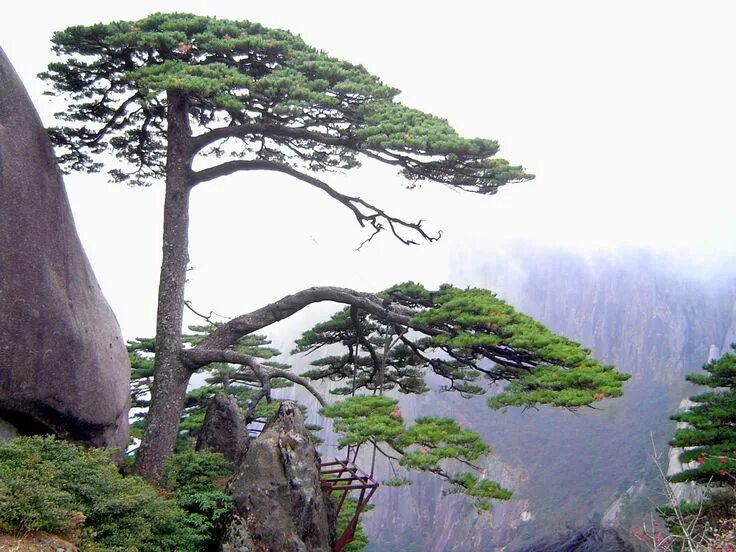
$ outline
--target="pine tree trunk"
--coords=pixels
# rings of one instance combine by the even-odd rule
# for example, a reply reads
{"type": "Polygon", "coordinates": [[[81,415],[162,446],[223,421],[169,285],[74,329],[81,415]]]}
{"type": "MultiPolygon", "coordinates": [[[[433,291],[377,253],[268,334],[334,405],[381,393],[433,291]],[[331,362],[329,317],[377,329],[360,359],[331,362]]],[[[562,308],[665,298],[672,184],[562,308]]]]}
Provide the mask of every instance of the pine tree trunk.
{"type": "Polygon", "coordinates": [[[188,260],[188,230],[192,156],[190,142],[191,131],[188,120],[188,108],[184,97],[170,91],[168,95],[167,134],[168,143],[166,173],[166,191],[164,209],[163,253],[158,298],[154,376],[150,407],[146,419],[147,424],[137,456],[135,468],[137,473],[152,482],[160,478],[165,460],[172,453],[178,432],[178,428],[187,386],[191,374],[180,358],[185,285],[188,260]]]}

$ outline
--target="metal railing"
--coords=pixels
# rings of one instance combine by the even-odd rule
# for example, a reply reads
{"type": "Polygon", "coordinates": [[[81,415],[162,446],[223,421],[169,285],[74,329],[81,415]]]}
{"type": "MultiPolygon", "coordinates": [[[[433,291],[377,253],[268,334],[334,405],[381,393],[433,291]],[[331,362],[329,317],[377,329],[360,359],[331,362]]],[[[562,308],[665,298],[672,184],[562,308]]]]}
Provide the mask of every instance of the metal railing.
{"type": "Polygon", "coordinates": [[[336,552],[340,552],[349,543],[354,540],[358,522],[361,514],[365,509],[373,495],[379,486],[378,482],[357,467],[354,463],[336,458],[330,461],[322,461],[320,468],[321,487],[331,495],[340,494],[336,509],[336,517],[339,515],[348,497],[353,491],[357,492],[355,511],[351,519],[338,537],[333,549],[336,552]]]}

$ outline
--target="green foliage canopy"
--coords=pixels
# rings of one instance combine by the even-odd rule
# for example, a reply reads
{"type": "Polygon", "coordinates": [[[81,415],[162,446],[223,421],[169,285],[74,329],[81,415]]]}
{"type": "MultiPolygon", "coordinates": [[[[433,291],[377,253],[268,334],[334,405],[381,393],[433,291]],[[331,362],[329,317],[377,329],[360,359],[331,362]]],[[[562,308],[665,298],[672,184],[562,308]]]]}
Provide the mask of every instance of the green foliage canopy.
{"type": "Polygon", "coordinates": [[[458,422],[450,418],[423,417],[415,419],[412,425],[405,424],[401,416],[397,400],[388,397],[363,395],[351,397],[322,409],[321,415],[335,420],[334,429],[343,433],[337,445],[354,447],[369,443],[375,446],[383,456],[396,461],[403,468],[433,473],[451,484],[451,492],[464,494],[474,499],[476,507],[480,509],[489,509],[489,499],[507,500],[512,493],[494,482],[479,478],[474,473],[466,472],[452,473],[448,471],[449,464],[462,464],[473,469],[478,470],[472,463],[491,450],[474,431],[462,428],[458,422]],[[382,446],[390,446],[390,452],[383,450],[382,446]]]}
{"type": "Polygon", "coordinates": [[[312,352],[324,346],[340,346],[345,353],[321,358],[312,363],[316,368],[304,374],[313,379],[327,378],[344,382],[345,386],[336,388],[337,394],[349,394],[359,389],[381,391],[395,388],[403,392],[423,392],[427,390],[422,374],[428,369],[448,380],[446,388],[468,395],[478,395],[487,392],[483,383],[505,382],[505,387],[488,401],[491,407],[550,405],[574,408],[591,404],[606,397],[618,397],[628,376],[592,359],[590,352],[579,344],[557,335],[529,317],[518,312],[490,291],[476,288],[460,289],[447,284],[432,292],[418,284],[408,282],[391,288],[380,294],[386,306],[407,313],[410,317],[406,327],[385,324],[372,315],[346,308],[304,333],[297,343],[297,351],[312,352]]]}
{"type": "Polygon", "coordinates": [[[361,66],[342,61],[313,48],[293,34],[246,21],[235,21],[178,13],[157,13],[140,20],[71,27],[53,35],[53,49],[59,57],[41,76],[52,84],[51,93],[71,98],[69,109],[56,115],[64,124],[50,131],[53,141],[64,150],[61,160],[66,169],[96,171],[102,167],[93,156],[110,151],[133,170],[110,170],[113,179],[144,185],[165,177],[166,113],[171,92],[187,97],[191,119],[199,133],[193,144],[196,151],[230,155],[242,159],[262,160],[317,171],[353,168],[359,164],[358,153],[395,165],[410,180],[433,180],[483,194],[494,193],[500,185],[532,178],[520,168],[495,157],[499,145],[490,139],[463,139],[445,120],[404,106],[395,100],[399,90],[384,84],[361,66]],[[223,147],[228,140],[236,141],[236,148],[223,147]]]}

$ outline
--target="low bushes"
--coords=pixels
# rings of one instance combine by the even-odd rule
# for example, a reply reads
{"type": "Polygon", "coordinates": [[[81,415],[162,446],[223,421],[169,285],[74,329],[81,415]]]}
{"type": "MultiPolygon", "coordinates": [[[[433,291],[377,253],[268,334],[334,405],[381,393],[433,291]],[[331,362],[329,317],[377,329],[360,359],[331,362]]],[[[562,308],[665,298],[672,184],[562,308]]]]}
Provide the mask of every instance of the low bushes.
{"type": "Polygon", "coordinates": [[[167,497],[159,496],[155,489],[136,476],[122,476],[103,450],[87,450],[54,437],[19,437],[0,445],[0,532],[19,534],[34,531],[45,531],[69,536],[78,542],[82,551],[130,552],[201,551],[212,542],[217,520],[230,509],[229,499],[217,485],[216,478],[227,476],[227,464],[222,457],[213,453],[199,453],[189,452],[173,457],[169,462],[163,488],[158,490],[167,497]]]}

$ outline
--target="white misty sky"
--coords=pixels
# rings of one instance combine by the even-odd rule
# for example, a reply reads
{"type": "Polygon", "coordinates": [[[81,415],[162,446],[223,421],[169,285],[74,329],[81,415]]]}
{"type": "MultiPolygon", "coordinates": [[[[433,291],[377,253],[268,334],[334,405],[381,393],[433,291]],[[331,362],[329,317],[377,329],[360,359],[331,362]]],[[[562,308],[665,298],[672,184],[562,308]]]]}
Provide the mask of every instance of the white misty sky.
{"type": "MultiPolygon", "coordinates": [[[[447,118],[463,135],[493,138],[501,143],[501,156],[537,175],[534,181],[510,187],[489,198],[457,194],[432,184],[407,192],[392,169],[370,165],[356,173],[329,178],[339,188],[368,198],[407,218],[423,218],[446,235],[439,243],[406,248],[383,236],[358,254],[353,250],[365,237],[344,208],[305,185],[277,175],[246,174],[207,184],[194,192],[191,237],[192,270],[187,295],[199,309],[234,315],[309,285],[331,284],[373,290],[411,278],[433,286],[447,279],[449,261],[458,248],[492,256],[518,240],[597,253],[636,246],[681,254],[694,268],[736,254],[733,172],[736,143],[736,74],[732,68],[736,42],[732,3],[723,1],[505,1],[403,2],[378,0],[368,3],[326,1],[212,2],[129,0],[125,2],[23,2],[4,7],[0,25],[0,44],[18,70],[45,122],[52,125],[54,109],[36,76],[52,58],[48,42],[53,31],[72,25],[142,17],[154,11],[183,11],[256,22],[293,31],[314,46],[365,67],[402,91],[402,102],[447,118]]],[[[67,177],[66,181],[81,238],[127,338],[153,334],[160,250],[161,188],[135,189],[110,183],[103,175],[67,177]]]]}

